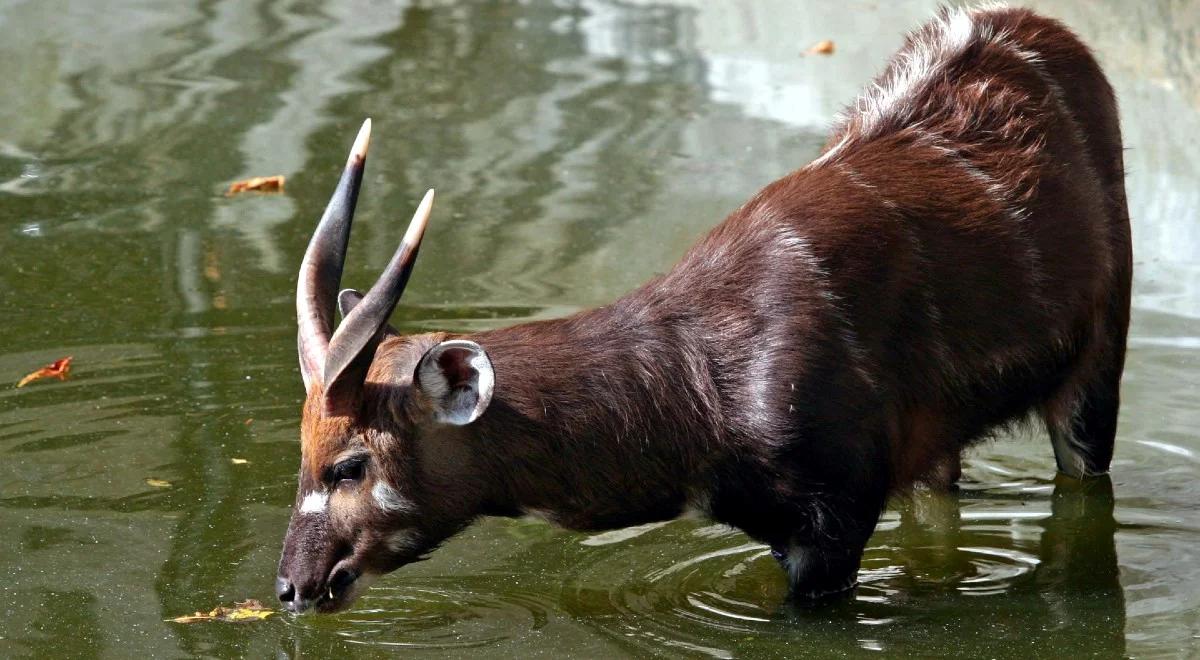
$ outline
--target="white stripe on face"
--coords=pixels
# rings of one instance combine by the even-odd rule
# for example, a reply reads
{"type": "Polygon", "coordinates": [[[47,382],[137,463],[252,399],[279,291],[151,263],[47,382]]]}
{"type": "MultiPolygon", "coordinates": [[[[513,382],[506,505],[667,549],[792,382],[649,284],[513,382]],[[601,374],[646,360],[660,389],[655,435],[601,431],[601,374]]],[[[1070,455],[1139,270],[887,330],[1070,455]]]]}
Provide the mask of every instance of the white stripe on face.
{"type": "Polygon", "coordinates": [[[410,511],[415,508],[413,502],[409,500],[402,495],[393,487],[383,480],[378,480],[372,488],[372,495],[379,507],[385,511],[394,512],[401,512],[410,511]]]}
{"type": "Polygon", "coordinates": [[[300,513],[311,514],[322,514],[326,512],[328,505],[329,494],[325,492],[313,491],[307,494],[303,499],[300,508],[300,513]]]}
{"type": "Polygon", "coordinates": [[[402,553],[411,551],[417,548],[418,537],[416,532],[409,530],[400,530],[390,535],[385,542],[389,550],[395,553],[402,553]]]}

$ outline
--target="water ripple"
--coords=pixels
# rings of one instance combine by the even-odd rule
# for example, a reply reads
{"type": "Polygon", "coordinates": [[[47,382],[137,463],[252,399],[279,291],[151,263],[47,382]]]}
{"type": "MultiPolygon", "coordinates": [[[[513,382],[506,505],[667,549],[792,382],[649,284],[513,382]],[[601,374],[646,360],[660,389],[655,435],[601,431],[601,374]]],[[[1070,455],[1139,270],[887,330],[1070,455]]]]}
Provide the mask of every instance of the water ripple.
{"type": "MultiPolygon", "coordinates": [[[[467,581],[449,578],[405,580],[404,586],[377,586],[367,591],[357,609],[331,622],[336,633],[352,643],[397,648],[450,650],[496,645],[520,633],[539,630],[546,625],[550,605],[534,595],[511,590],[501,592],[488,585],[472,588],[467,581]]],[[[298,619],[299,625],[327,625],[325,621],[310,624],[308,619],[298,619]]]]}

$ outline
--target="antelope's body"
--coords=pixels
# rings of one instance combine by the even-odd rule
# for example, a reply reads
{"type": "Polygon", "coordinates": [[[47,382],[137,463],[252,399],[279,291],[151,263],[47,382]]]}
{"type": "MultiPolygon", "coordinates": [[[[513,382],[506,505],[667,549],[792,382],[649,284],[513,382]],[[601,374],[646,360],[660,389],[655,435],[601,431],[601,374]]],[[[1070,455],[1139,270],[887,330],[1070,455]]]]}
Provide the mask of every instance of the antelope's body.
{"type": "MultiPolygon", "coordinates": [[[[1090,53],[1064,26],[1021,9],[947,12],[915,33],[835,129],[819,159],[764,188],[696,245],[674,269],[610,305],[566,318],[464,336],[396,334],[384,325],[411,267],[419,229],[366,298],[343,293],[347,320],[328,338],[345,237],[336,249],[337,275],[320,270],[320,227],[300,278],[301,360],[310,394],[304,411],[302,481],[281,567],[280,596],[294,609],[338,609],[353,599],[364,575],[383,573],[419,557],[480,515],[538,515],[570,529],[604,529],[672,518],[692,508],[772,546],[799,597],[816,597],[849,589],[887,496],[920,481],[947,486],[957,478],[959,452],[997,428],[1036,413],[1046,422],[1060,471],[1075,477],[1104,473],[1111,459],[1127,330],[1132,262],[1116,107],[1111,89],[1090,53]]],[[[353,190],[329,206],[353,208],[353,190]]]]}

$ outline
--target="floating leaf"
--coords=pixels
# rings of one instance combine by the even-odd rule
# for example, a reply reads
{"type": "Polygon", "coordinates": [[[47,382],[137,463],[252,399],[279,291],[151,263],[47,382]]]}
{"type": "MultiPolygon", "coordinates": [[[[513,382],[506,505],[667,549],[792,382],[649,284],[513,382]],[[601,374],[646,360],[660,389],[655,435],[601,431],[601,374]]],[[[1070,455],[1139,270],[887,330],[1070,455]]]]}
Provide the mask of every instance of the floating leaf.
{"type": "Polygon", "coordinates": [[[168,488],[172,486],[171,482],[165,480],[154,478],[145,478],[145,483],[150,486],[158,488],[168,488]]]}
{"type": "Polygon", "coordinates": [[[233,182],[225,195],[230,196],[244,192],[266,192],[275,193],[282,192],[285,184],[285,178],[282,174],[264,177],[254,177],[249,179],[233,182]]]}
{"type": "Polygon", "coordinates": [[[72,356],[67,356],[56,361],[29,374],[24,377],[17,383],[16,387],[20,388],[33,381],[45,378],[56,378],[61,381],[65,381],[69,374],[72,356]]]}
{"type": "Polygon", "coordinates": [[[835,51],[835,45],[833,41],[829,40],[822,40],[815,44],[806,51],[807,54],[832,55],[835,51]]]}
{"type": "Polygon", "coordinates": [[[242,465],[250,463],[247,459],[234,457],[235,458],[231,458],[231,462],[236,465],[242,465]]]}
{"type": "Polygon", "coordinates": [[[206,613],[198,611],[191,615],[185,615],[167,620],[178,623],[194,623],[208,621],[219,621],[236,623],[262,620],[276,613],[275,611],[264,607],[260,602],[254,599],[249,599],[242,602],[235,603],[232,607],[219,606],[206,613]]]}

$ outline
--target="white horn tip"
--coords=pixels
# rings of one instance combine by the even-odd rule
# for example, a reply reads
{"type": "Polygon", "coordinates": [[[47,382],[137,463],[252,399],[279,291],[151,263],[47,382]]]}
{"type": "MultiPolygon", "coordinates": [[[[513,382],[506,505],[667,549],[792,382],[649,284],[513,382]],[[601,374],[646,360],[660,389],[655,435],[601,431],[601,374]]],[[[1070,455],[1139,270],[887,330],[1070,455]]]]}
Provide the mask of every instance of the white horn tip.
{"type": "Polygon", "coordinates": [[[427,191],[414,214],[404,238],[404,242],[414,246],[419,244],[430,216],[435,191],[432,188],[427,191]]]}
{"type": "Polygon", "coordinates": [[[424,216],[423,222],[427,219],[430,213],[435,194],[435,190],[430,187],[425,194],[418,208],[417,214],[424,216]]]}
{"type": "Polygon", "coordinates": [[[351,159],[365,159],[369,145],[371,132],[372,122],[369,117],[363,123],[353,145],[350,156],[351,159]]]}

